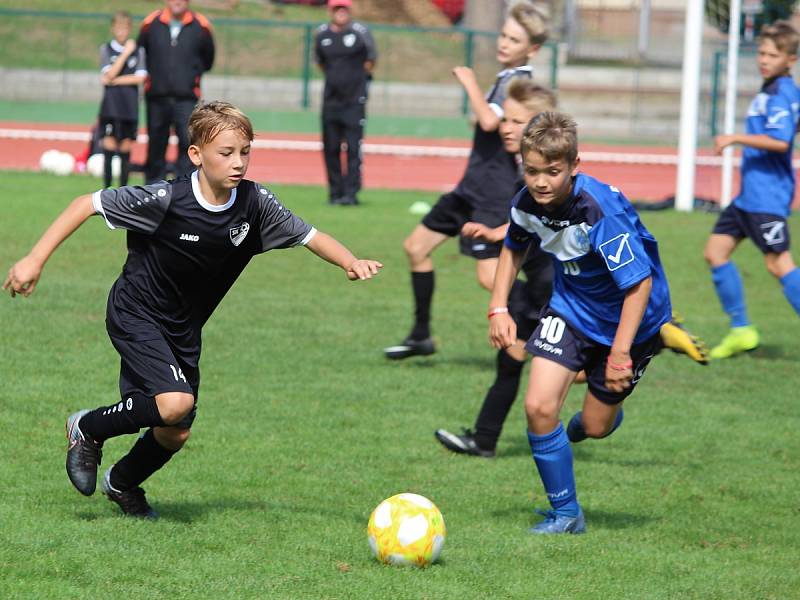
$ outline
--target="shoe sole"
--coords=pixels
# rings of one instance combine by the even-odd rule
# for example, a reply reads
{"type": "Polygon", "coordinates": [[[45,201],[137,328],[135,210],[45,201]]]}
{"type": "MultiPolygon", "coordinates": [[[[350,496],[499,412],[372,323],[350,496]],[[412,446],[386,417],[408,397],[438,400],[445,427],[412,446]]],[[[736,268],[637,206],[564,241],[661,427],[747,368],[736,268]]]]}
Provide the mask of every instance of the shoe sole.
{"type": "Polygon", "coordinates": [[[392,360],[398,360],[408,358],[414,356],[428,356],[434,354],[437,350],[417,350],[411,347],[403,345],[385,347],[384,352],[385,357],[392,360]]]}

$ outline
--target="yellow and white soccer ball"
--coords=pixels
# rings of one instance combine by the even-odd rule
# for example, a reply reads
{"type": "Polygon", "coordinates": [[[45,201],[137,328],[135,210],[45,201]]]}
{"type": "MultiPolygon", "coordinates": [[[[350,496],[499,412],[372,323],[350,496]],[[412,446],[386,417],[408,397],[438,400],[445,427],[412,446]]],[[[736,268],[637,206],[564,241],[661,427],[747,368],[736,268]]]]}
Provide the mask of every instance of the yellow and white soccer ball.
{"type": "Polygon", "coordinates": [[[446,530],[443,516],[435,504],[423,496],[411,493],[403,493],[391,497],[380,503],[371,514],[368,526],[368,540],[374,555],[379,561],[389,564],[425,567],[436,561],[442,549],[446,535],[446,530]]]}

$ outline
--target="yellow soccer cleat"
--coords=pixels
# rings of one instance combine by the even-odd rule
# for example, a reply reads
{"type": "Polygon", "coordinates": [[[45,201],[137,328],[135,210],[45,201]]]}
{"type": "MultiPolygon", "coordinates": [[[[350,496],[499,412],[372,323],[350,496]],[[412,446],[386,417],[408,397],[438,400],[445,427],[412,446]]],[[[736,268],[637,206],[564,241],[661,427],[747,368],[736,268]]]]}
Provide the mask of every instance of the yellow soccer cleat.
{"type": "Polygon", "coordinates": [[[719,344],[711,350],[710,357],[713,359],[720,359],[729,358],[740,353],[756,349],[759,345],[759,334],[754,326],[748,325],[749,326],[736,327],[732,328],[719,344]]]}
{"type": "Polygon", "coordinates": [[[687,331],[683,326],[680,317],[673,315],[669,322],[661,326],[660,333],[661,339],[664,346],[676,353],[685,354],[695,361],[703,365],[708,365],[709,353],[706,345],[701,339],[687,331]]]}

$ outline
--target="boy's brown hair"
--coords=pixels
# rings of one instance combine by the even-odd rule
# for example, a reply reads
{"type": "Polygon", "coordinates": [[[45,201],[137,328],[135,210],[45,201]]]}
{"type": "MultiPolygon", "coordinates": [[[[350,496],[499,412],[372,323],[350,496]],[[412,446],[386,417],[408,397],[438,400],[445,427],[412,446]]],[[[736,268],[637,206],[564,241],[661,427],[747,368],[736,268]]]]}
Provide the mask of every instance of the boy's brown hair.
{"type": "Polygon", "coordinates": [[[778,20],[768,25],[762,26],[758,39],[759,44],[766,40],[771,40],[779,51],[783,52],[790,56],[797,55],[800,38],[797,31],[789,21],[783,20],[778,20]]]}
{"type": "Polygon", "coordinates": [[[234,130],[241,132],[251,142],[254,138],[252,123],[246,115],[232,104],[221,101],[213,101],[211,102],[198,104],[190,115],[188,126],[189,144],[200,147],[209,143],[223,131],[234,130]]]}
{"type": "Polygon", "coordinates": [[[577,123],[569,116],[555,111],[548,111],[536,115],[529,123],[524,130],[521,145],[521,149],[523,157],[530,151],[535,151],[542,155],[547,161],[552,162],[564,159],[571,165],[575,163],[578,153],[577,123]]]}
{"type": "Polygon", "coordinates": [[[111,19],[111,26],[115,25],[118,21],[126,21],[129,25],[132,24],[132,17],[130,13],[123,10],[121,10],[114,13],[111,19]]]}
{"type": "Polygon", "coordinates": [[[536,45],[541,45],[548,39],[547,23],[547,15],[546,8],[536,5],[524,0],[521,0],[512,5],[508,13],[508,17],[519,23],[526,32],[530,43],[536,45]]]}
{"type": "Polygon", "coordinates": [[[520,104],[530,111],[536,114],[547,111],[551,111],[555,110],[557,106],[556,94],[544,87],[534,83],[531,79],[522,77],[516,77],[510,81],[506,89],[506,97],[520,104]]]}

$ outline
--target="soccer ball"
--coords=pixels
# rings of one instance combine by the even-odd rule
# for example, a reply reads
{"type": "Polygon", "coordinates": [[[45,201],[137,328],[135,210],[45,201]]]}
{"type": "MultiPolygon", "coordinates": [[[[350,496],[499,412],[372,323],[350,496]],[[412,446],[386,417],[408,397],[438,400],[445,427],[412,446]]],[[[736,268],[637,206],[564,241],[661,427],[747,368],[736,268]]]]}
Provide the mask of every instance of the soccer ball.
{"type": "MultiPolygon", "coordinates": [[[[86,172],[90,175],[97,178],[102,178],[104,174],[104,156],[100,153],[96,153],[89,157],[86,164],[86,172]]],[[[120,158],[116,155],[114,155],[111,162],[112,172],[112,177],[119,177],[121,170],[121,165],[120,158]]]]}
{"type": "Polygon", "coordinates": [[[436,561],[442,549],[446,534],[444,519],[438,508],[429,500],[423,496],[411,493],[403,493],[391,497],[380,503],[371,514],[368,526],[368,540],[374,556],[383,563],[398,565],[410,565],[425,567],[436,561]]]}

